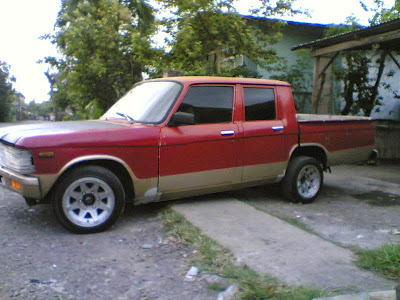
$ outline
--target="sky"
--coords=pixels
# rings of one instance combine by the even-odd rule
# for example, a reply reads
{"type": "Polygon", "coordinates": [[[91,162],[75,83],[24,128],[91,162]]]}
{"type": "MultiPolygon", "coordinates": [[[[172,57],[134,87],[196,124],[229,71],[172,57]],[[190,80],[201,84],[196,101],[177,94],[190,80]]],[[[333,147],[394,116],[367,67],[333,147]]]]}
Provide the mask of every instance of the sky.
{"type": "MultiPolygon", "coordinates": [[[[40,64],[36,62],[47,56],[58,56],[56,47],[46,40],[40,40],[39,37],[49,33],[53,33],[55,23],[61,4],[61,0],[20,0],[16,1],[0,0],[0,61],[5,62],[10,66],[10,73],[17,79],[13,85],[16,90],[24,95],[27,103],[34,100],[38,103],[48,100],[50,87],[47,79],[44,74],[49,67],[45,64],[40,64]]],[[[344,22],[346,18],[352,15],[359,19],[361,24],[367,25],[369,16],[361,7],[358,0],[297,0],[296,8],[300,7],[308,10],[312,17],[299,16],[289,19],[294,21],[325,24],[339,24],[344,22]]],[[[238,0],[237,8],[240,13],[247,14],[253,0],[238,0]]],[[[392,6],[394,0],[385,0],[385,4],[392,6]]]]}

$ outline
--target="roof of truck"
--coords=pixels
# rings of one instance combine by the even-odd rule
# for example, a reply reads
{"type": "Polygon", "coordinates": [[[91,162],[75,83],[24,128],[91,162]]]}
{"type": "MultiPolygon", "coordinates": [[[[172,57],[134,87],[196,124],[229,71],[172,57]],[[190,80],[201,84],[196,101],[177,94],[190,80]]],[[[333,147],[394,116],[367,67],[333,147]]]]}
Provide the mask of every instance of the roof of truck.
{"type": "Polygon", "coordinates": [[[151,81],[169,80],[176,81],[180,82],[184,84],[206,84],[210,83],[219,84],[246,84],[267,85],[289,86],[291,85],[286,82],[275,80],[264,79],[248,78],[243,78],[235,77],[237,78],[227,77],[201,76],[182,76],[180,77],[169,77],[157,79],[151,79],[151,81]]]}

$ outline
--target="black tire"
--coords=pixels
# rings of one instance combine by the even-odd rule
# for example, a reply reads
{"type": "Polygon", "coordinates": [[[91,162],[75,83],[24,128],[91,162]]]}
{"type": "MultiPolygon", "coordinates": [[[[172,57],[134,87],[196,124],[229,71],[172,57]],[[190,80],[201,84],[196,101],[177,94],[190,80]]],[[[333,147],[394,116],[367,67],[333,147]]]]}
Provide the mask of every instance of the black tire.
{"type": "Polygon", "coordinates": [[[98,166],[83,166],[72,170],[64,175],[62,179],[56,187],[52,203],[56,215],[60,223],[68,230],[75,233],[92,233],[104,231],[114,224],[124,210],[125,202],[125,195],[123,187],[120,181],[116,175],[108,169],[98,166]]]}
{"type": "Polygon", "coordinates": [[[282,181],[282,190],[283,194],[288,201],[296,203],[300,202],[304,204],[312,203],[318,196],[321,190],[323,183],[323,173],[321,163],[313,158],[304,156],[300,156],[295,158],[290,162],[284,178],[282,181]]]}

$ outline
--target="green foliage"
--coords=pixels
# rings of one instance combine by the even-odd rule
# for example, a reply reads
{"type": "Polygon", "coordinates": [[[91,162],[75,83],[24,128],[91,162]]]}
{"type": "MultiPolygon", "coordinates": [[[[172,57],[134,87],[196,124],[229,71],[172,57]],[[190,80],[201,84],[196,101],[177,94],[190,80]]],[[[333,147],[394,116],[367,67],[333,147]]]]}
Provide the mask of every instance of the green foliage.
{"type": "Polygon", "coordinates": [[[249,70],[246,65],[241,65],[243,66],[233,67],[221,68],[221,73],[218,74],[218,76],[225,77],[234,77],[253,78],[261,78],[261,77],[257,72],[249,70]]]}
{"type": "Polygon", "coordinates": [[[367,117],[368,117],[374,105],[378,104],[377,99],[372,99],[372,90],[369,84],[370,79],[369,76],[369,71],[371,60],[364,51],[347,51],[343,56],[346,63],[346,68],[337,70],[334,72],[336,78],[343,81],[344,85],[342,96],[343,96],[346,103],[341,112],[343,115],[357,114],[361,108],[367,117]],[[355,95],[358,98],[354,99],[355,95]]]}
{"type": "Polygon", "coordinates": [[[308,90],[312,83],[312,73],[306,73],[305,70],[312,70],[312,64],[313,62],[310,58],[309,53],[306,49],[297,51],[297,56],[296,63],[289,67],[286,61],[282,61],[280,67],[282,71],[280,74],[272,76],[270,77],[273,79],[289,82],[291,84],[295,102],[297,112],[302,113],[306,113],[306,104],[311,102],[310,95],[311,97],[311,91],[308,90]]]}
{"type": "MultiPolygon", "coordinates": [[[[343,82],[343,90],[341,94],[345,101],[345,104],[341,111],[341,115],[358,114],[361,110],[365,116],[369,116],[374,106],[380,104],[381,97],[378,92],[380,86],[386,59],[388,53],[385,51],[381,51],[376,47],[371,54],[360,50],[353,50],[342,52],[340,56],[344,61],[345,65],[334,69],[334,74],[335,78],[343,82]],[[370,74],[371,66],[375,64],[379,67],[376,78],[372,78],[370,74]]],[[[335,26],[328,29],[325,36],[330,36],[345,33],[360,28],[354,18],[348,18],[348,26],[335,26]]]]}
{"type": "Polygon", "coordinates": [[[265,17],[271,17],[290,15],[292,16],[297,14],[301,14],[305,13],[299,10],[293,10],[292,5],[294,1],[295,0],[279,0],[275,1],[267,0],[260,0],[259,2],[261,3],[260,7],[256,8],[252,10],[252,13],[258,15],[262,15],[265,17]]]}
{"type": "Polygon", "coordinates": [[[0,62],[0,122],[5,122],[9,120],[11,108],[12,98],[13,100],[14,91],[12,85],[12,81],[16,80],[12,77],[10,77],[9,70],[9,65],[8,65],[4,62],[0,62]]]}
{"type": "MultiPolygon", "coordinates": [[[[211,0],[198,0],[194,1],[182,0],[157,0],[166,8],[170,8],[172,17],[165,19],[163,23],[172,37],[172,41],[169,42],[170,52],[162,62],[163,66],[181,71],[188,75],[192,74],[201,75],[219,75],[224,74],[236,75],[238,70],[234,70],[234,66],[229,67],[225,66],[224,59],[244,55],[249,58],[255,63],[266,68],[275,63],[279,58],[270,45],[279,41],[281,37],[281,29],[284,23],[280,22],[265,22],[265,19],[245,17],[239,15],[233,6],[233,0],[224,0],[216,2],[211,0]]],[[[270,4],[276,2],[264,0],[257,13],[267,15],[291,11],[291,1],[280,1],[275,5],[270,4]]]]}
{"type": "Polygon", "coordinates": [[[56,86],[58,90],[57,97],[58,106],[65,107],[71,104],[77,113],[86,118],[96,118],[106,110],[134,84],[142,79],[142,72],[147,71],[146,66],[151,64],[158,52],[151,47],[149,37],[155,30],[153,9],[145,0],[101,0],[93,1],[71,0],[64,0],[56,24],[57,33],[53,36],[48,36],[58,47],[64,58],[60,61],[50,57],[45,61],[58,69],[59,74],[56,86]]]}
{"type": "MultiPolygon", "coordinates": [[[[377,47],[369,54],[364,51],[346,51],[341,54],[346,66],[335,70],[334,74],[336,78],[343,82],[343,91],[341,95],[345,101],[345,105],[341,112],[343,115],[352,114],[358,114],[361,110],[365,116],[369,116],[374,106],[380,104],[379,87],[390,88],[387,84],[381,82],[385,66],[385,62],[388,52],[382,50],[377,47]],[[370,75],[370,71],[373,66],[377,66],[378,69],[376,78],[370,75]]],[[[383,0],[372,0],[369,5],[364,1],[360,2],[365,11],[373,12],[374,16],[370,21],[370,25],[377,25],[400,17],[400,0],[396,0],[393,7],[387,9],[383,0]]],[[[326,36],[331,36],[355,30],[361,27],[354,18],[349,18],[346,26],[332,27],[326,32],[326,36]]]]}
{"type": "Polygon", "coordinates": [[[52,114],[52,105],[51,101],[47,101],[40,103],[36,103],[35,100],[32,100],[28,105],[26,109],[27,109],[27,111],[37,118],[48,116],[51,112],[52,114]]]}
{"type": "Polygon", "coordinates": [[[358,257],[357,264],[362,267],[366,269],[378,272],[386,277],[391,279],[400,280],[400,244],[393,244],[391,245],[386,245],[379,249],[375,250],[360,250],[358,253],[358,257]]]}
{"type": "Polygon", "coordinates": [[[372,0],[372,7],[368,6],[368,4],[364,1],[360,2],[364,10],[368,12],[373,12],[374,14],[373,18],[369,21],[371,25],[376,25],[392,20],[396,19],[400,17],[400,0],[395,0],[393,7],[389,8],[385,7],[385,2],[382,0],[372,0]]]}

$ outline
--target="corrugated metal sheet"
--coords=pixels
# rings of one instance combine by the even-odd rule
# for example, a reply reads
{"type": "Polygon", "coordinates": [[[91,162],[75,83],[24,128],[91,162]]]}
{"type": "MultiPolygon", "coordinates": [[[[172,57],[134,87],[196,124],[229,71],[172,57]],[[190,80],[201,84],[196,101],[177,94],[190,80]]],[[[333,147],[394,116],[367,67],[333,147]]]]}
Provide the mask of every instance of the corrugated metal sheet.
{"type": "MultiPolygon", "coordinates": [[[[296,46],[291,50],[296,50],[304,48],[310,48],[317,49],[326,47],[354,40],[357,40],[393,31],[400,29],[400,18],[394,20],[383,23],[373,26],[356,30],[342,34],[322,39],[317,40],[307,43],[296,46]]],[[[382,43],[385,48],[389,48],[395,50],[400,49],[400,37],[399,35],[399,39],[390,42],[386,42],[382,43]]]]}

